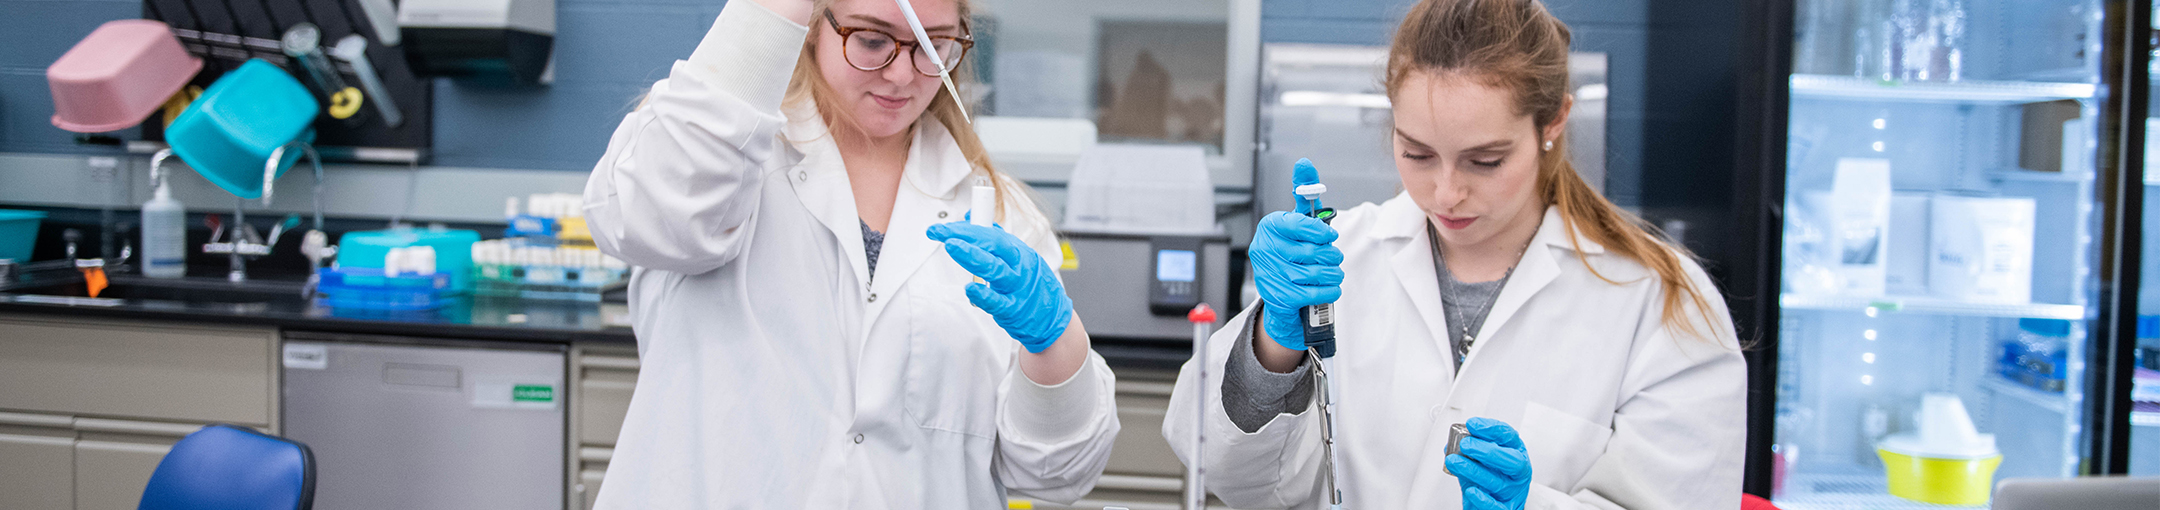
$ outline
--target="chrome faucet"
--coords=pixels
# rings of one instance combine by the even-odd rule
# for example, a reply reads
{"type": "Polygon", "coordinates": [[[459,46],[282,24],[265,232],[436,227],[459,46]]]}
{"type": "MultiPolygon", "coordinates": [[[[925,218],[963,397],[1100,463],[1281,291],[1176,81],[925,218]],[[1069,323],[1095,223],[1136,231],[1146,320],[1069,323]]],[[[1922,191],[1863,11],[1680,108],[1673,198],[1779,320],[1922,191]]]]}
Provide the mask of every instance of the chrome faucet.
{"type": "MultiPolygon", "coordinates": [[[[284,231],[283,222],[273,229],[270,239],[264,239],[245,220],[245,206],[248,200],[236,197],[233,226],[226,230],[231,233],[221,242],[217,233],[202,248],[203,253],[228,255],[230,268],[227,280],[238,283],[247,280],[245,260],[268,255],[284,231]]],[[[323,199],[324,183],[322,167],[318,152],[309,143],[294,141],[273,150],[265,164],[261,202],[267,207],[274,199],[275,187],[274,182],[279,172],[282,160],[288,150],[297,147],[310,162],[314,179],[312,200],[313,232],[319,232],[323,225],[323,199]]],[[[153,179],[163,179],[162,162],[173,154],[170,149],[160,150],[153,158],[152,166],[153,179]]],[[[310,283],[319,278],[320,265],[317,258],[311,256],[310,283]]]]}

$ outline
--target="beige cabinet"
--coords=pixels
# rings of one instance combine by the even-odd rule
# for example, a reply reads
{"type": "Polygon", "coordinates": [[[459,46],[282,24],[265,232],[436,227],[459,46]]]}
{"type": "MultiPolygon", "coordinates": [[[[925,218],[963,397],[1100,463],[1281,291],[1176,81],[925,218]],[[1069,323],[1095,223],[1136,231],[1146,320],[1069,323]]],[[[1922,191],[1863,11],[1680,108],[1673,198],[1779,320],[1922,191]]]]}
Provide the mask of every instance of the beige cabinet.
{"type": "MultiPolygon", "coordinates": [[[[1176,372],[1157,370],[1118,370],[1117,403],[1121,426],[1110,461],[1095,491],[1070,507],[1037,503],[1031,506],[1040,509],[1126,507],[1135,510],[1178,509],[1183,483],[1183,468],[1160,433],[1176,372]]],[[[570,501],[589,509],[599,490],[636,383],[638,365],[634,348],[628,346],[598,345],[572,348],[572,449],[574,453],[570,501]]]]}
{"type": "Polygon", "coordinates": [[[604,345],[573,346],[571,358],[570,402],[572,419],[569,450],[573,452],[569,500],[576,510],[591,508],[600,488],[635,387],[638,368],[637,354],[633,346],[604,345]]]}
{"type": "Polygon", "coordinates": [[[177,438],[144,441],[133,438],[121,439],[106,438],[79,441],[74,448],[74,467],[76,510],[131,510],[137,508],[151,475],[177,438]]]}
{"type": "Polygon", "coordinates": [[[69,510],[74,508],[74,452],[76,437],[68,418],[0,412],[0,508],[28,510],[69,510]]]}
{"type": "Polygon", "coordinates": [[[223,422],[275,428],[276,386],[276,334],[272,328],[216,328],[185,324],[66,320],[18,316],[0,316],[0,389],[0,410],[206,423],[223,422]]]}
{"type": "Polygon", "coordinates": [[[202,325],[0,315],[0,388],[9,388],[0,394],[0,509],[135,509],[148,480],[173,442],[209,423],[232,423],[275,433],[277,425],[277,339],[273,328],[207,327],[202,325]]]}

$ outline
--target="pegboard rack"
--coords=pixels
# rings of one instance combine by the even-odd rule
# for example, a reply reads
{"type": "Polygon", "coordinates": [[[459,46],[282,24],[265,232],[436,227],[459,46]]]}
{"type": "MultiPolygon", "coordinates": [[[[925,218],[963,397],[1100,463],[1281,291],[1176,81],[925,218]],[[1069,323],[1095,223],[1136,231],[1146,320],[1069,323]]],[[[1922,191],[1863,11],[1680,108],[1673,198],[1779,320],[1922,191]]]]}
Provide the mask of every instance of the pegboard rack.
{"type": "MultiPolygon", "coordinates": [[[[403,49],[383,45],[356,0],[143,0],[144,18],[167,22],[188,52],[205,60],[204,68],[190,84],[205,88],[248,59],[260,58],[299,77],[307,73],[283,53],[279,38],[290,28],[305,23],[316,25],[326,46],[353,33],[368,38],[365,56],[380,78],[384,89],[404,120],[396,127],[389,126],[370,104],[351,120],[338,120],[322,114],[315,123],[316,144],[326,160],[418,165],[427,161],[432,141],[432,82],[409,69],[403,49]]],[[[148,154],[164,148],[163,127],[169,119],[157,113],[144,123],[142,141],[127,143],[128,152],[148,154]]],[[[331,57],[336,73],[356,87],[361,81],[350,64],[331,57]]]]}

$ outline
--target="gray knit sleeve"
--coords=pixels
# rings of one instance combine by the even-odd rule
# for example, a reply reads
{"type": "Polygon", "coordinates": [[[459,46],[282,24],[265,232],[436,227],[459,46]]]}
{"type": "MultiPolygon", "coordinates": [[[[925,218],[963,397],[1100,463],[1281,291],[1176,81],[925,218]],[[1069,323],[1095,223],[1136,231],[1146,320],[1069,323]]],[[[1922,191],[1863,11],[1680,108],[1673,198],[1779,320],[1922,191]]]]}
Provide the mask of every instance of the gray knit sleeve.
{"type": "Polygon", "coordinates": [[[1306,409],[1312,397],[1313,385],[1308,364],[1301,361],[1290,373],[1275,373],[1261,365],[1254,350],[1252,332],[1260,327],[1259,321],[1262,314],[1254,313],[1252,324],[1239,336],[1225,367],[1222,388],[1223,404],[1233,423],[1246,433],[1253,433],[1278,416],[1284,414],[1297,414],[1306,409]]]}

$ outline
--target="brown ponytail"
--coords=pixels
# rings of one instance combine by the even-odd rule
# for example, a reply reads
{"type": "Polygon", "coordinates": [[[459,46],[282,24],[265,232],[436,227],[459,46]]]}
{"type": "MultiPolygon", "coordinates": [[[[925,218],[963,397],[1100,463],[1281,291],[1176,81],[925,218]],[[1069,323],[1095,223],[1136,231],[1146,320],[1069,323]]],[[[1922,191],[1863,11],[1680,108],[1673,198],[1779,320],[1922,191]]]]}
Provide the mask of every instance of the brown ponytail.
{"type": "MultiPolygon", "coordinates": [[[[1393,39],[1386,68],[1385,89],[1393,98],[1411,75],[1422,72],[1456,75],[1511,92],[1518,113],[1530,116],[1540,131],[1556,123],[1567,104],[1570,30],[1537,0],[1422,0],[1411,9],[1393,39]]],[[[1617,207],[1581,179],[1568,159],[1564,135],[1540,156],[1537,191],[1542,199],[1558,210],[1566,227],[1613,252],[1629,258],[1654,271],[1663,288],[1663,322],[1680,333],[1711,340],[1730,319],[1713,317],[1708,296],[1716,296],[1716,288],[1697,288],[1682,261],[1694,257],[1685,248],[1667,242],[1638,217],[1617,207]],[[1698,314],[1691,316],[1686,311],[1691,303],[1698,314]]],[[[1578,260],[1602,281],[1619,284],[1590,266],[1587,255],[1577,249],[1578,260]]]]}

